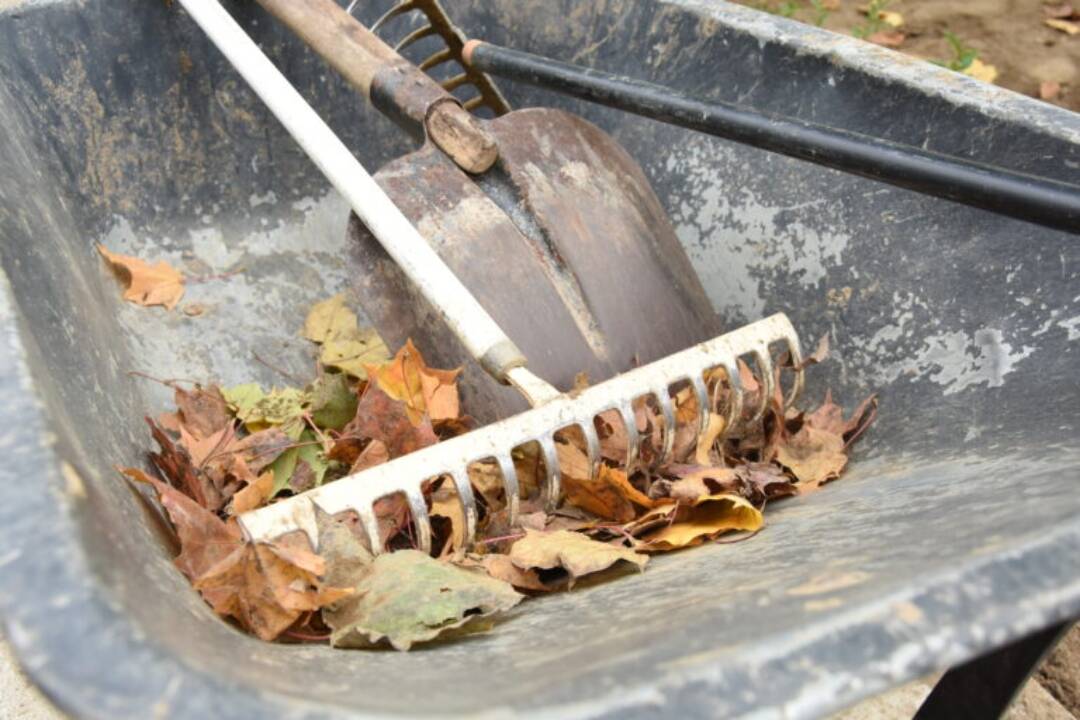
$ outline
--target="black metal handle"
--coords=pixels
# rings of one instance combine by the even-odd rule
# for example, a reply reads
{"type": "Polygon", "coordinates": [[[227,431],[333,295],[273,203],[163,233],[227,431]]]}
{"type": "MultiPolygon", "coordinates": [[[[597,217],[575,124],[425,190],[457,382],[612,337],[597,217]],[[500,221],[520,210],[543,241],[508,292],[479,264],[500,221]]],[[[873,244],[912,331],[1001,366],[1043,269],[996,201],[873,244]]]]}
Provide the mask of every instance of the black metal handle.
{"type": "Polygon", "coordinates": [[[724,102],[703,101],[651,83],[578,66],[478,41],[470,41],[464,50],[467,62],[478,70],[552,90],[633,113],[927,194],[1049,227],[1080,234],[1080,187],[927,151],[918,148],[792,118],[763,113],[724,102]]]}

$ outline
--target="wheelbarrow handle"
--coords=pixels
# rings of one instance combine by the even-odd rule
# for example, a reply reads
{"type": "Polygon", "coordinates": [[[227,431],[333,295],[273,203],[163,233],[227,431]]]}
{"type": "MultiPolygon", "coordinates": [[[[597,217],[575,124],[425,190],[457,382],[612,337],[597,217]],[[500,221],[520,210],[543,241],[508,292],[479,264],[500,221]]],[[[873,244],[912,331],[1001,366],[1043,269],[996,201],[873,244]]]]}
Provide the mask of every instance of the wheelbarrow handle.
{"type": "Polygon", "coordinates": [[[342,196],[462,342],[470,354],[496,379],[505,383],[510,371],[525,364],[525,359],[519,350],[334,133],[292,86],[217,0],[179,0],[189,14],[247,82],[342,196]]]}
{"type": "Polygon", "coordinates": [[[1080,187],[949,156],[793,118],[763,113],[729,103],[703,100],[654,84],[575,65],[471,39],[462,52],[467,63],[474,69],[574,96],[582,99],[923,193],[1072,233],[1080,233],[1080,187]]]}
{"type": "Polygon", "coordinates": [[[295,33],[377,108],[408,132],[421,139],[426,135],[461,168],[470,173],[483,173],[496,161],[498,152],[494,138],[457,100],[432,79],[401,56],[332,0],[258,0],[260,5],[295,33]]]}

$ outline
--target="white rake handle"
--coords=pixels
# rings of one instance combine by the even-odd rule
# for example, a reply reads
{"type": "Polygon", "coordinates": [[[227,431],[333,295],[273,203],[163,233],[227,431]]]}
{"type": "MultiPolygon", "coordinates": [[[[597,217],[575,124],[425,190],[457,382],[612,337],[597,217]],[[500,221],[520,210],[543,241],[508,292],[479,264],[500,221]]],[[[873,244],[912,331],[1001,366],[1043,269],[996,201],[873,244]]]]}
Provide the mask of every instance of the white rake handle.
{"type": "Polygon", "coordinates": [[[505,383],[510,370],[526,363],[520,351],[334,133],[262,52],[256,44],[216,0],[179,0],[189,14],[247,82],[352,208],[393,259],[422,293],[482,367],[497,380],[505,383]]]}

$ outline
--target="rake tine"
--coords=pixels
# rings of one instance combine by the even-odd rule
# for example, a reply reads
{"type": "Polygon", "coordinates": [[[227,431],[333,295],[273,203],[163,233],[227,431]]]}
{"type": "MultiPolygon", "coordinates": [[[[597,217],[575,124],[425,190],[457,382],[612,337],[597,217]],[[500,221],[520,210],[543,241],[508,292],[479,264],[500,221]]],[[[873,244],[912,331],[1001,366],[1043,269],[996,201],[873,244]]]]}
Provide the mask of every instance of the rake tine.
{"type": "Polygon", "coordinates": [[[676,429],[676,425],[672,399],[666,385],[652,392],[655,397],[663,415],[662,448],[654,459],[653,468],[668,462],[673,448],[676,429]]]}
{"type": "Polygon", "coordinates": [[[417,532],[417,548],[427,554],[431,554],[432,536],[430,521],[425,500],[421,491],[419,483],[405,490],[405,494],[412,513],[413,524],[417,532]]]}
{"type": "Polygon", "coordinates": [[[508,505],[509,521],[511,526],[516,522],[520,503],[520,488],[516,469],[509,453],[503,453],[496,457],[502,476],[508,505]]]}
{"type": "Polygon", "coordinates": [[[543,490],[544,507],[547,512],[551,512],[556,509],[561,493],[561,474],[559,468],[557,452],[553,433],[548,433],[537,438],[543,454],[545,467],[545,482],[543,490]]]}
{"type": "Polygon", "coordinates": [[[437,52],[430,56],[417,66],[420,70],[425,72],[438,65],[453,59],[453,54],[451,49],[448,48],[441,51],[437,52]]]}
{"type": "Polygon", "coordinates": [[[626,471],[629,475],[637,461],[640,442],[640,435],[636,423],[636,415],[633,406],[632,400],[629,399],[620,405],[619,410],[627,436],[627,448],[626,471]]]}
{"type": "Polygon", "coordinates": [[[424,38],[436,34],[434,26],[428,25],[411,32],[403,38],[394,46],[394,51],[400,52],[410,45],[424,38]]]}
{"type": "Polygon", "coordinates": [[[730,391],[730,400],[726,415],[724,432],[729,433],[740,423],[743,406],[743,390],[737,362],[731,361],[722,364],[727,375],[730,391]]]}
{"type": "MultiPolygon", "coordinates": [[[[385,13],[371,26],[370,31],[373,33],[377,32],[384,24],[393,18],[411,11],[417,9],[414,2],[408,1],[400,4],[392,8],[385,13]]],[[[348,10],[351,14],[353,5],[354,7],[360,0],[353,0],[348,10]]]]}
{"type": "Polygon", "coordinates": [[[695,373],[689,378],[697,401],[699,421],[697,434],[700,435],[704,434],[709,424],[710,416],[710,409],[709,394],[701,373],[695,373]]]}
{"type": "MultiPolygon", "coordinates": [[[[787,318],[778,314],[628,372],[570,396],[535,394],[538,399],[532,410],[410,454],[278,503],[245,513],[238,519],[249,540],[266,541],[298,529],[314,537],[316,529],[313,524],[315,506],[332,515],[348,509],[357,511],[375,553],[384,552],[374,508],[377,500],[403,492],[409,503],[420,549],[430,550],[432,530],[422,489],[424,479],[447,474],[446,467],[458,490],[470,543],[475,541],[478,508],[467,470],[479,457],[499,463],[512,523],[518,518],[521,491],[511,452],[529,443],[538,442],[545,471],[540,481],[545,510],[554,511],[561,498],[561,473],[555,437],[558,431],[581,427],[593,475],[602,468],[601,447],[595,423],[596,416],[616,410],[627,432],[628,472],[632,472],[639,458],[643,434],[637,429],[635,403],[650,402],[649,395],[656,397],[663,423],[658,463],[670,459],[678,426],[672,388],[689,383],[703,411],[695,422],[701,430],[706,428],[709,414],[720,411],[702,374],[721,367],[727,373],[730,398],[724,411],[728,420],[725,433],[736,427],[744,406],[745,389],[740,382],[738,357],[752,358],[762,372],[762,394],[768,399],[776,389],[775,363],[769,354],[769,344],[786,340],[794,363],[802,364],[796,335],[787,318]]],[[[798,370],[789,395],[792,402],[801,390],[802,374],[798,370]]],[[[537,391],[518,374],[518,387],[537,391]]],[[[718,394],[723,386],[717,383],[711,391],[718,394]]]]}
{"type": "Polygon", "coordinates": [[[793,335],[787,338],[787,345],[789,354],[794,367],[798,368],[795,372],[792,387],[785,401],[785,406],[793,406],[801,395],[804,387],[805,375],[805,370],[801,367],[803,360],[802,355],[797,336],[793,335]]]}
{"type": "Polygon", "coordinates": [[[455,486],[465,522],[465,546],[471,545],[475,539],[477,526],[477,516],[476,503],[468,473],[467,465],[460,470],[450,473],[455,486]]]}
{"type": "Polygon", "coordinates": [[[601,448],[599,438],[595,426],[593,417],[579,423],[586,442],[586,451],[588,456],[590,476],[594,476],[597,474],[601,460],[601,448]]]}
{"type": "Polygon", "coordinates": [[[474,97],[464,102],[463,105],[464,109],[470,112],[485,104],[485,99],[482,94],[474,97]]]}
{"type": "Polygon", "coordinates": [[[373,553],[378,554],[382,549],[382,544],[379,523],[374,511],[374,504],[364,503],[354,509],[358,515],[369,542],[369,545],[373,553]]]}
{"type": "Polygon", "coordinates": [[[751,422],[757,422],[763,417],[768,408],[775,390],[774,368],[769,350],[767,346],[755,348],[752,352],[761,375],[761,390],[762,396],[751,422]]]}
{"type": "Polygon", "coordinates": [[[465,73],[461,73],[442,82],[441,85],[447,92],[451,92],[461,86],[469,82],[469,76],[465,73]]]}

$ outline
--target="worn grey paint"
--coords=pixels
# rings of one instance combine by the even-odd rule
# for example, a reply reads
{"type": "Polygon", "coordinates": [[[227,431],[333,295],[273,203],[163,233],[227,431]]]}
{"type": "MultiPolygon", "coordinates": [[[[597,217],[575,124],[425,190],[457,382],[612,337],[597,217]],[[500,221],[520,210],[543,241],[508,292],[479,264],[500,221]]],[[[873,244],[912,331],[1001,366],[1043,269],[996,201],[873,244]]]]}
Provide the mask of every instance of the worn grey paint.
{"type": "MultiPolygon", "coordinates": [[[[1080,296],[1075,238],[526,89],[504,87],[518,107],[541,102],[578,110],[614,133],[650,174],[714,303],[731,325],[784,309],[808,342],[828,331],[837,359],[811,376],[819,395],[829,385],[847,403],[879,390],[883,410],[844,481],[823,492],[770,509],[768,530],[749,543],[702,548],[657,559],[646,573],[528,604],[487,637],[403,655],[264,645],[217,621],[170,564],[171,551],[147,507],[110,467],[139,461],[149,441],[141,415],[164,408],[168,392],[127,372],[204,379],[283,381],[251,360],[250,350],[297,375],[310,374],[311,350],[295,332],[312,301],[349,287],[352,260],[344,243],[344,206],[180,11],[140,0],[0,3],[0,395],[7,420],[0,435],[0,607],[8,636],[34,679],[62,706],[87,717],[326,717],[482,713],[494,717],[688,716],[814,717],[1080,612],[1080,504],[1077,437],[1080,296]],[[200,318],[125,305],[92,247],[100,240],[119,250],[168,259],[194,274],[245,273],[191,286],[186,301],[208,306],[200,318]]],[[[723,98],[1075,181],[1080,164],[1078,116],[859,43],[719,2],[631,0],[455,0],[447,8],[474,35],[723,98]]],[[[345,86],[249,3],[231,7],[372,169],[408,147],[387,122],[371,116],[345,86]]]]}

